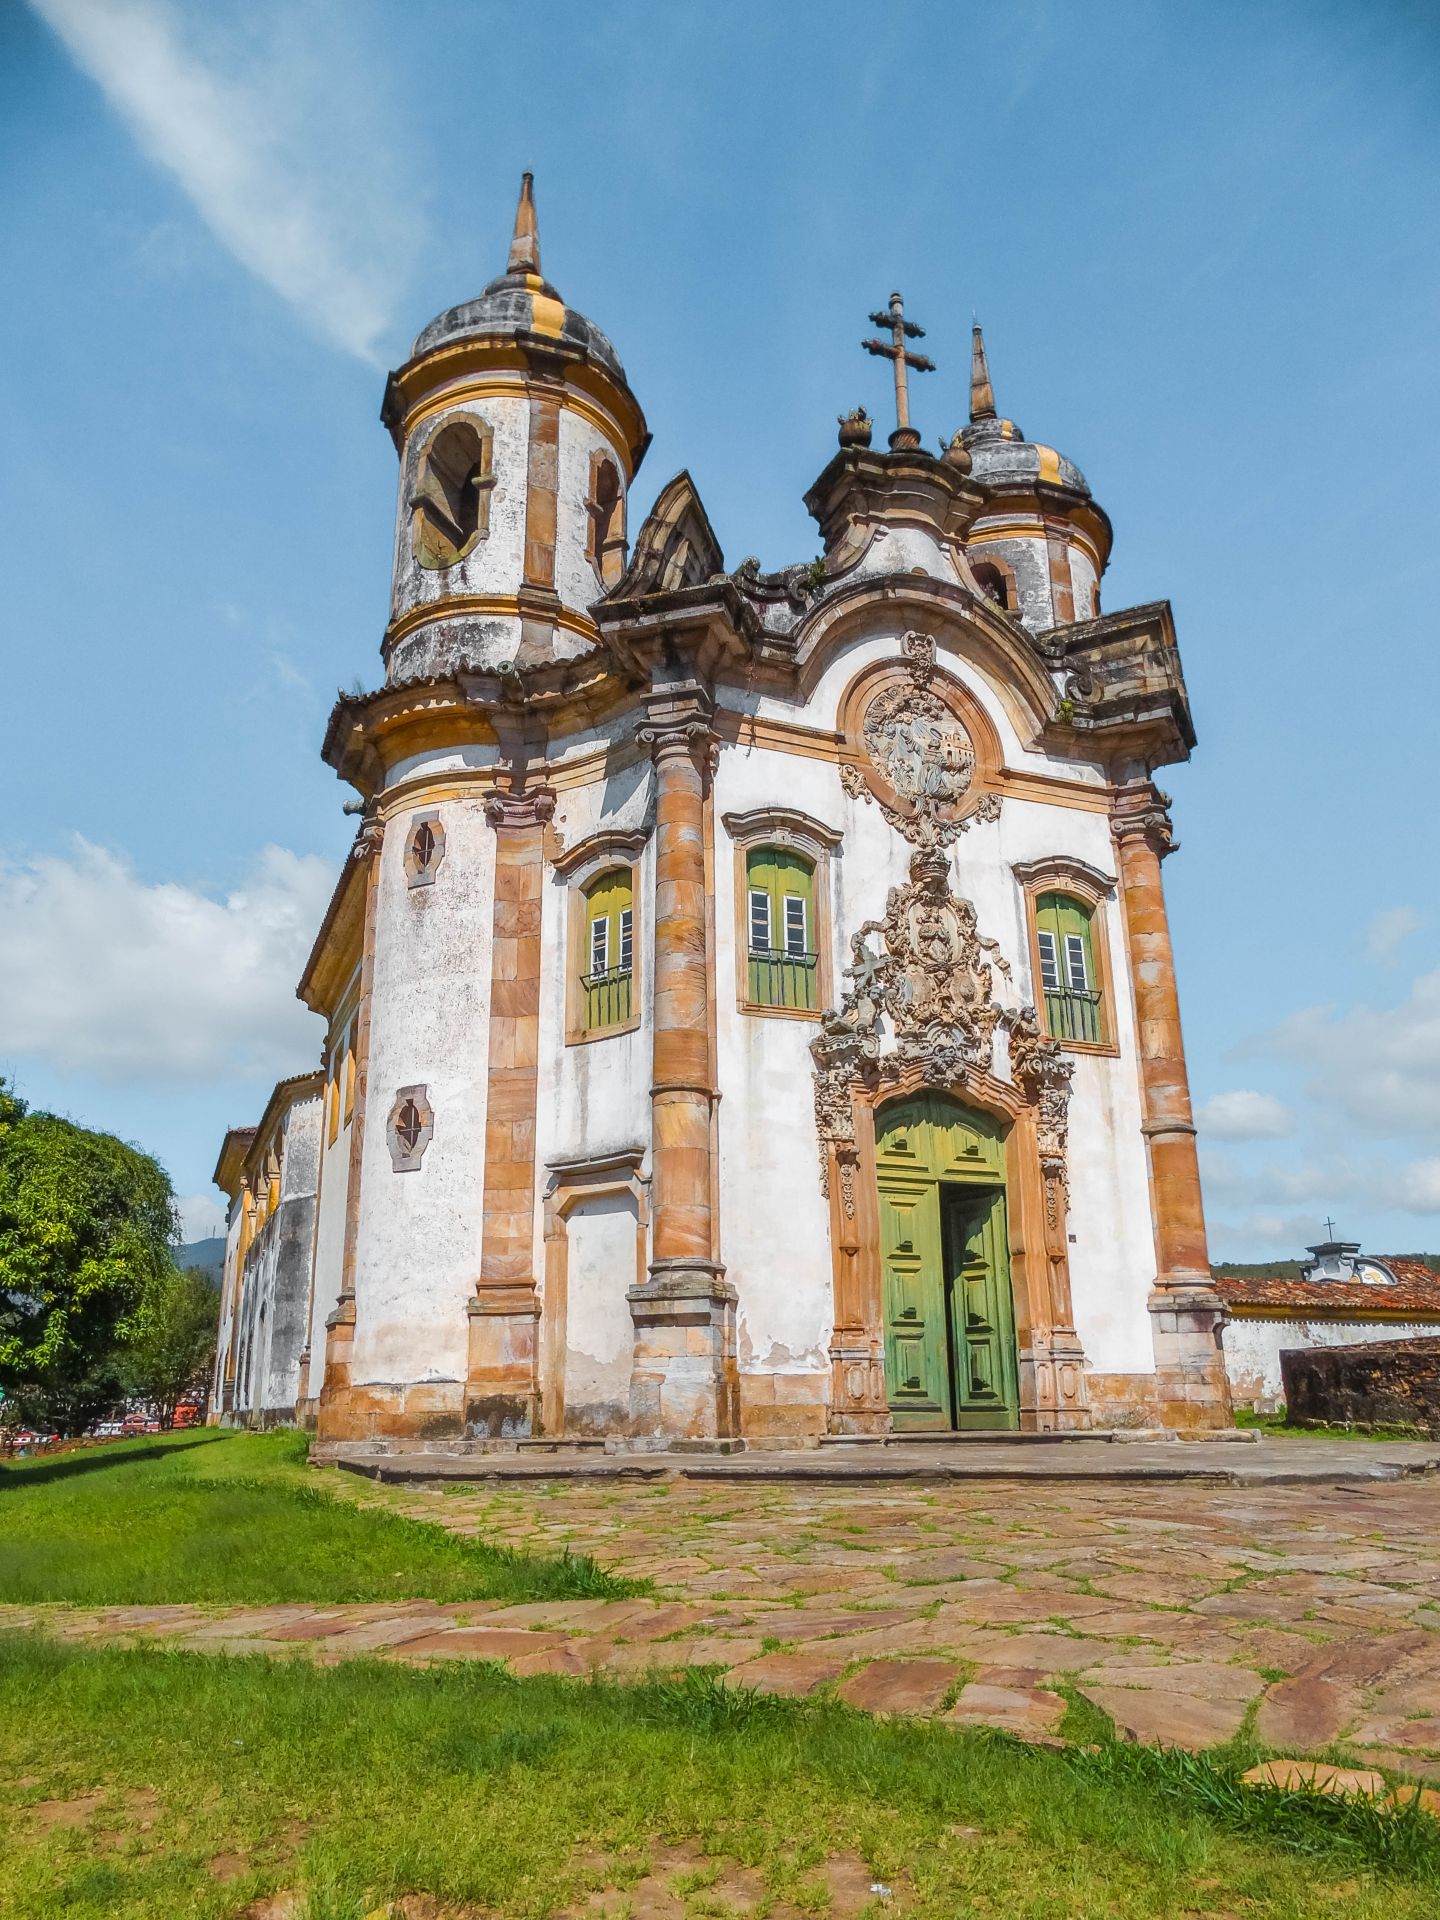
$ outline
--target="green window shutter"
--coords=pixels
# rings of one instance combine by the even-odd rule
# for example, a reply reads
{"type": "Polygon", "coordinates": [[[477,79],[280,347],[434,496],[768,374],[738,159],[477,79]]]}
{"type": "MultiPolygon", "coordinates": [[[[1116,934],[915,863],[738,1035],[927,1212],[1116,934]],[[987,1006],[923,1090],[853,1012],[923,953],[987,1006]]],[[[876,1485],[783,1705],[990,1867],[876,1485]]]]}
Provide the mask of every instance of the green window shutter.
{"type": "Polygon", "coordinates": [[[767,847],[749,851],[746,861],[748,963],[748,993],[751,1004],[812,1010],[817,1006],[814,889],[814,869],[802,856],[783,848],[767,847]]]}
{"type": "Polygon", "coordinates": [[[618,869],[600,876],[586,891],[585,959],[588,971],[582,978],[585,1031],[594,1032],[625,1024],[631,1018],[633,974],[633,877],[630,869],[618,869]]]}
{"type": "Polygon", "coordinates": [[[1104,1015],[1094,960],[1091,909],[1072,896],[1050,891],[1036,900],[1036,934],[1047,1032],[1055,1039],[1096,1043],[1104,1038],[1104,1015]]]}

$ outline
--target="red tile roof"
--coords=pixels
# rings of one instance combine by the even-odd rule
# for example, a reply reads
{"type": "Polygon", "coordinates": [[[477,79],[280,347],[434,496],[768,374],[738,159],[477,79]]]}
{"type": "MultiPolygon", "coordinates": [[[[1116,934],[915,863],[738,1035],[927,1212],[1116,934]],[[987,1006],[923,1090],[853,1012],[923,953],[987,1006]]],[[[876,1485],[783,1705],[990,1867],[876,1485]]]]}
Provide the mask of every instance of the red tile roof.
{"type": "Polygon", "coordinates": [[[1380,1317],[1440,1320],[1440,1274],[1419,1260],[1385,1256],[1363,1256],[1362,1266],[1381,1266],[1394,1276],[1394,1285],[1376,1281],[1308,1279],[1287,1276],[1255,1277],[1217,1271],[1214,1276],[1215,1288],[1228,1307],[1237,1312],[1290,1310],[1298,1317],[1320,1317],[1362,1320],[1380,1317]]]}

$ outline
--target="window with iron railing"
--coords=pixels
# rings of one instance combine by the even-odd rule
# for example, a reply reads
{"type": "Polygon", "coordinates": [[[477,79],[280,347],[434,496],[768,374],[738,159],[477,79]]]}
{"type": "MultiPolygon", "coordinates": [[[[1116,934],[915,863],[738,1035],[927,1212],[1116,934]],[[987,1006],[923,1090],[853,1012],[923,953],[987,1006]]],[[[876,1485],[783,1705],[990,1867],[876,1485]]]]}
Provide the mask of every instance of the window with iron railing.
{"type": "Polygon", "coordinates": [[[786,849],[766,847],[748,853],[746,863],[748,913],[747,996],[750,1005],[814,1012],[818,1005],[817,974],[818,957],[814,934],[814,869],[802,857],[786,849]]]}
{"type": "Polygon", "coordinates": [[[586,891],[586,970],[581,976],[584,1031],[594,1033],[629,1024],[633,1008],[633,879],[629,868],[601,875],[586,891]]]}
{"type": "Polygon", "coordinates": [[[1036,900],[1036,939],[1046,1032],[1056,1040],[1100,1045],[1105,1039],[1104,1002],[1095,971],[1092,938],[1092,910],[1073,896],[1046,892],[1036,900]]]}

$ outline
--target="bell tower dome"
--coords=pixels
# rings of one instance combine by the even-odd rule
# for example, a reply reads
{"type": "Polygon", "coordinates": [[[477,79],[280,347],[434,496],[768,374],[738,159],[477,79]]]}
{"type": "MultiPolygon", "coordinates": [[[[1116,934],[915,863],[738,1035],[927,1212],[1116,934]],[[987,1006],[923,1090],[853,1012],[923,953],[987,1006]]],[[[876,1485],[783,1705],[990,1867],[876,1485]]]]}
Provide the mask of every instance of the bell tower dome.
{"type": "Polygon", "coordinates": [[[565,303],[542,274],[532,175],[523,175],[507,269],[476,298],[441,313],[416,338],[410,358],[388,378],[381,416],[401,456],[391,616],[381,648],[391,685],[462,671],[517,671],[578,657],[599,644],[588,610],[626,565],[626,495],[651,437],[614,348],[604,332],[565,303]]]}

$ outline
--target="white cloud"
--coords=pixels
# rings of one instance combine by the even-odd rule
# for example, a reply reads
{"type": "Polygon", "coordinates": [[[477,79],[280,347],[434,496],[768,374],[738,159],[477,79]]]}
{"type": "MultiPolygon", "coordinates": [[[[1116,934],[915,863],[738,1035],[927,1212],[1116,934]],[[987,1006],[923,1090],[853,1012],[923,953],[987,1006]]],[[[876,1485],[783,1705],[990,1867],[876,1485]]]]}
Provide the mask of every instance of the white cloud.
{"type": "Polygon", "coordinates": [[[215,1236],[223,1236],[226,1229],[226,1203],[217,1189],[211,1188],[209,1192],[176,1197],[176,1206],[181,1225],[180,1239],[187,1243],[215,1236]]]}
{"type": "Polygon", "coordinates": [[[1309,1070],[1311,1095],[1322,1107],[1339,1112],[1373,1135],[1384,1137],[1440,1132],[1440,969],[1416,978],[1405,1001],[1390,1008],[1357,1008],[1343,1014],[1328,1006],[1298,1011],[1255,1043],[1258,1050],[1296,1061],[1309,1070]]]}
{"type": "Polygon", "coordinates": [[[180,9],[170,0],[29,0],[83,70],[95,81],[149,159],[172,175],[217,240],[330,341],[374,365],[414,252],[414,208],[398,203],[391,183],[401,170],[386,160],[376,131],[384,96],[358,72],[352,19],[311,6],[292,16],[283,9],[180,9]]]}
{"type": "Polygon", "coordinates": [[[1289,1108],[1275,1096],[1252,1090],[1234,1090],[1215,1094],[1203,1103],[1197,1115],[1198,1124],[1202,1132],[1221,1139],[1248,1140],[1283,1137],[1294,1131],[1294,1117],[1289,1108]]]}
{"type": "Polygon", "coordinates": [[[1382,911],[1371,920],[1366,930],[1365,941],[1366,953],[1374,963],[1384,966],[1394,965],[1399,947],[1422,923],[1421,915],[1412,907],[1400,906],[1382,911]]]}
{"type": "Polygon", "coordinates": [[[156,1084],[201,1081],[228,1075],[271,1079],[303,1069],[318,1059],[321,1023],[294,998],[294,988],[335,879],[329,862],[276,847],[265,848],[245,883],[222,899],[174,883],[144,884],[123,857],[77,837],[72,857],[44,856],[26,864],[0,862],[0,1059],[31,1055],[63,1070],[84,1070],[102,1079],[156,1084]]]}
{"type": "Polygon", "coordinates": [[[1395,1204],[1407,1210],[1418,1213],[1440,1213],[1440,1157],[1433,1156],[1415,1161],[1398,1171],[1395,1182],[1395,1204]]]}

